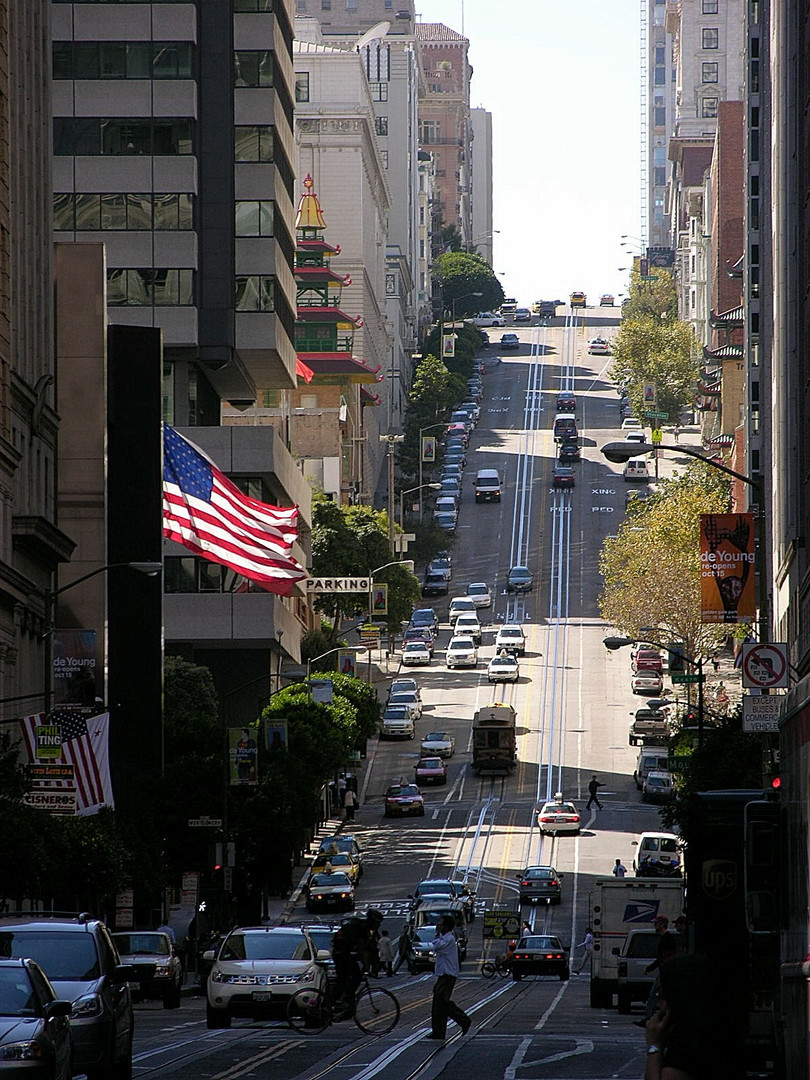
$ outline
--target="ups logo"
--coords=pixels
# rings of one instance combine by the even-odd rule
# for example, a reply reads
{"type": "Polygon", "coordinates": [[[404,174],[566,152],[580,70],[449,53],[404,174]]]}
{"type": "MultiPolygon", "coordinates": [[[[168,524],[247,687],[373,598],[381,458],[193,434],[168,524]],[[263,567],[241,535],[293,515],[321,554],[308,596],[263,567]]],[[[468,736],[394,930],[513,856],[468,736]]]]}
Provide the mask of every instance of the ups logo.
{"type": "Polygon", "coordinates": [[[737,863],[727,859],[714,859],[705,861],[702,865],[702,889],[705,894],[715,900],[720,901],[727,899],[737,890],[737,863]]]}

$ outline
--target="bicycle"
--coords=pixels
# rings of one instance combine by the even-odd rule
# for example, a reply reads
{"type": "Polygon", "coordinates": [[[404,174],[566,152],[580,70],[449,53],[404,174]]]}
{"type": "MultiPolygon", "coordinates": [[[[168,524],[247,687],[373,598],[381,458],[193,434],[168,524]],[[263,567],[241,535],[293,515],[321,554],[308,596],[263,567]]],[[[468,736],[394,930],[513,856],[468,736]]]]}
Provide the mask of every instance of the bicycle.
{"type": "Polygon", "coordinates": [[[299,989],[288,1002],[287,1019],[291,1027],[301,1033],[311,1035],[318,1034],[334,1023],[351,1018],[364,1033],[377,1036],[389,1033],[397,1025],[400,1015],[400,1006],[396,997],[387,989],[370,985],[368,977],[364,976],[357,990],[352,1007],[338,1010],[331,990],[323,991],[316,988],[299,989]]]}
{"type": "Polygon", "coordinates": [[[511,960],[501,956],[498,956],[490,960],[483,962],[481,968],[481,975],[486,978],[491,978],[497,975],[502,978],[506,978],[510,976],[512,969],[512,965],[511,960]]]}

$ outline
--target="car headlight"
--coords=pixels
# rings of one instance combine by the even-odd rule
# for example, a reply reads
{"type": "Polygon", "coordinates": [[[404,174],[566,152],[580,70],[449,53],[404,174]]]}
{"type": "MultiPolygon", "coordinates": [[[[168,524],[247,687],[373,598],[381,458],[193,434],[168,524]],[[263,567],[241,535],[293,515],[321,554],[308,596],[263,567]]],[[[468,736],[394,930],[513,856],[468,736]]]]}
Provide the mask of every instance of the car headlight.
{"type": "Polygon", "coordinates": [[[80,997],[74,1001],[70,1015],[71,1019],[83,1019],[101,1015],[103,1011],[103,1007],[102,1002],[99,996],[95,994],[88,994],[80,997]]]}
{"type": "Polygon", "coordinates": [[[159,962],[155,964],[155,976],[165,976],[169,974],[171,969],[169,962],[159,962]]]}
{"type": "Polygon", "coordinates": [[[297,981],[301,983],[310,983],[314,981],[316,977],[316,970],[313,968],[309,968],[303,973],[299,977],[297,981]]]}
{"type": "Polygon", "coordinates": [[[44,1049],[37,1040],[29,1040],[0,1046],[0,1061],[18,1061],[39,1060],[45,1057],[44,1049]]]}
{"type": "Polygon", "coordinates": [[[213,982],[220,983],[226,983],[230,977],[217,968],[213,968],[210,973],[210,978],[213,982]]]}

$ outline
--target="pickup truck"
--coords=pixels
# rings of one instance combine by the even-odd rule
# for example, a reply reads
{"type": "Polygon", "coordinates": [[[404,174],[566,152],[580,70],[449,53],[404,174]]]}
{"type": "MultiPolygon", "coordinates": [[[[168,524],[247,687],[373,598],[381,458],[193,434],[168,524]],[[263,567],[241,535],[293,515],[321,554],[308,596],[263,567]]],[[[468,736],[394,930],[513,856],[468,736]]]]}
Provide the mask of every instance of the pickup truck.
{"type": "Polygon", "coordinates": [[[629,730],[629,745],[634,746],[647,741],[661,745],[666,743],[670,734],[669,719],[665,712],[653,709],[643,708],[629,714],[634,717],[629,730]]]}
{"type": "MultiPolygon", "coordinates": [[[[657,958],[659,945],[659,935],[652,929],[630,930],[622,947],[613,948],[613,953],[618,957],[617,970],[617,993],[618,1013],[629,1015],[633,1001],[647,1002],[657,971],[647,972],[647,967],[657,958]]],[[[676,949],[680,947],[680,935],[669,932],[671,936],[677,939],[676,949]]]]}

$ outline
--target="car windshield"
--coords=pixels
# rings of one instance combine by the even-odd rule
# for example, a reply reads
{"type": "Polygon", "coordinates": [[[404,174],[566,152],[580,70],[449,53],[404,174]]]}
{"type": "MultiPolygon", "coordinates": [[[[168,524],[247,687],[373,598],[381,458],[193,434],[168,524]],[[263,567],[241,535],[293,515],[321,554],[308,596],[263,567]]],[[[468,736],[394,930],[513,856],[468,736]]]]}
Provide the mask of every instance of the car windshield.
{"type": "Polygon", "coordinates": [[[520,940],[518,948],[522,949],[535,951],[556,950],[562,949],[559,941],[556,937],[546,936],[528,936],[520,940]]]}
{"type": "Polygon", "coordinates": [[[396,785],[389,788],[388,795],[391,797],[412,797],[420,795],[417,785],[396,785]]]}
{"type": "Polygon", "coordinates": [[[440,880],[428,880],[419,883],[416,889],[416,897],[421,896],[443,894],[455,895],[456,889],[452,882],[439,879],[440,880]]]}
{"type": "Polygon", "coordinates": [[[343,873],[320,873],[312,876],[310,880],[310,887],[315,889],[332,887],[339,888],[350,888],[351,884],[347,875],[343,873]]]}
{"type": "Polygon", "coordinates": [[[329,926],[310,926],[307,930],[317,949],[331,952],[332,948],[332,941],[335,931],[333,927],[329,926]]]}
{"type": "Polygon", "coordinates": [[[274,934],[233,932],[223,944],[218,960],[223,961],[264,960],[311,960],[309,945],[302,934],[289,932],[274,934]]]}
{"type": "Polygon", "coordinates": [[[418,942],[423,945],[430,945],[436,936],[436,927],[432,925],[425,925],[415,929],[414,934],[415,937],[418,942]]]}
{"type": "Polygon", "coordinates": [[[336,836],[324,839],[321,844],[320,852],[334,854],[339,853],[354,853],[356,846],[356,841],[351,837],[336,836]]]}
{"type": "Polygon", "coordinates": [[[514,579],[524,579],[530,576],[528,569],[523,567],[514,567],[510,572],[510,577],[514,579]]]}
{"type": "Polygon", "coordinates": [[[474,644],[471,638],[467,637],[461,637],[452,640],[448,646],[448,651],[468,651],[474,644]]]}
{"type": "Polygon", "coordinates": [[[647,838],[644,842],[642,849],[644,851],[660,851],[673,853],[677,851],[677,842],[669,838],[647,838]]]}
{"type": "Polygon", "coordinates": [[[118,933],[112,936],[120,954],[125,955],[150,954],[166,956],[171,955],[171,947],[168,937],[162,933],[151,933],[122,934],[118,933]]]}
{"type": "Polygon", "coordinates": [[[504,638],[515,638],[517,639],[523,637],[523,632],[518,628],[502,628],[499,633],[499,637],[504,638]]]}
{"type": "Polygon", "coordinates": [[[99,960],[94,937],[88,932],[65,932],[50,930],[31,929],[27,930],[8,930],[0,932],[0,957],[27,957],[36,961],[51,981],[68,981],[85,982],[98,979],[100,975],[99,960]]]}
{"type": "Polygon", "coordinates": [[[440,758],[425,758],[420,760],[418,768],[426,770],[441,770],[443,766],[440,758]]]}
{"type": "Polygon", "coordinates": [[[330,864],[333,868],[341,866],[344,867],[352,865],[352,860],[348,854],[334,853],[324,853],[318,857],[315,865],[321,865],[330,864]]]}
{"type": "Polygon", "coordinates": [[[444,733],[438,733],[434,732],[429,734],[424,738],[423,742],[443,742],[447,741],[447,735],[444,733]]]}
{"type": "Polygon", "coordinates": [[[0,969],[0,1016],[32,1017],[37,1015],[37,1002],[30,983],[27,971],[20,967],[14,966],[0,969]]]}
{"type": "Polygon", "coordinates": [[[412,641],[406,642],[405,651],[408,652],[428,652],[427,648],[424,642],[412,641]]]}

